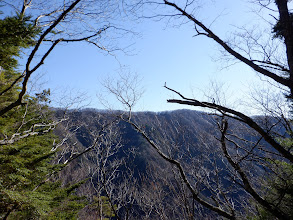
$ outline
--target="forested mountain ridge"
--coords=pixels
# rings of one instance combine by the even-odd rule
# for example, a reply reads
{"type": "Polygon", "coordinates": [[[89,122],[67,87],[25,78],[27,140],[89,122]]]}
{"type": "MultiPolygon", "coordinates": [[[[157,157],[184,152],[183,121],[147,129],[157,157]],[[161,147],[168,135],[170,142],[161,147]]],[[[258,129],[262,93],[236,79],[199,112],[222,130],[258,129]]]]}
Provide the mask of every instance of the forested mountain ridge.
{"type": "MultiPolygon", "coordinates": [[[[89,109],[80,111],[73,111],[66,114],[72,126],[66,131],[62,127],[56,130],[61,139],[65,137],[65,133],[70,134],[67,147],[72,147],[63,152],[63,162],[70,159],[72,155],[83,154],[74,161],[62,172],[61,177],[66,184],[76,182],[89,178],[88,182],[79,188],[78,194],[89,198],[90,204],[95,203],[95,198],[100,198],[104,201],[109,201],[115,206],[116,216],[130,215],[130,219],[141,219],[145,218],[160,219],[162,214],[171,218],[177,218],[183,213],[188,216],[187,210],[195,205],[183,200],[188,199],[188,194],[185,190],[178,175],[178,171],[160,158],[158,154],[146,141],[139,132],[128,123],[117,119],[120,112],[108,112],[89,109]],[[99,135],[101,135],[98,142],[94,142],[99,135]]],[[[218,176],[218,180],[224,188],[229,189],[228,195],[235,200],[234,204],[239,210],[244,209],[236,202],[241,198],[246,200],[250,199],[242,190],[234,186],[229,179],[231,177],[227,165],[223,159],[218,140],[222,134],[216,129],[217,117],[203,112],[188,110],[179,110],[167,112],[137,112],[132,114],[133,119],[148,135],[154,142],[160,144],[160,150],[172,158],[181,162],[184,169],[191,181],[196,181],[200,194],[212,196],[214,190],[218,190],[218,185],[210,181],[211,176],[218,176]],[[213,170],[216,165],[217,173],[213,170]],[[196,174],[197,178],[191,177],[196,174]]],[[[249,132],[247,128],[233,119],[230,123],[231,133],[237,137],[239,143],[240,136],[250,141],[243,144],[248,146],[260,141],[256,134],[249,132]]],[[[93,219],[101,215],[108,215],[97,210],[97,206],[88,205],[80,214],[82,218],[93,219]]],[[[202,206],[193,207],[195,215],[205,217],[216,216],[202,206]]],[[[251,175],[259,176],[264,174],[261,167],[248,165],[251,175]]],[[[259,116],[254,119],[261,121],[265,119],[267,126],[274,121],[273,117],[269,123],[267,118],[259,116]]],[[[239,154],[236,150],[231,147],[231,154],[239,154]]],[[[115,212],[107,213],[115,219],[115,212]]],[[[279,126],[277,133],[285,131],[279,126]]],[[[63,111],[57,110],[57,115],[63,111]]],[[[258,145],[267,145],[265,142],[258,145]]]]}

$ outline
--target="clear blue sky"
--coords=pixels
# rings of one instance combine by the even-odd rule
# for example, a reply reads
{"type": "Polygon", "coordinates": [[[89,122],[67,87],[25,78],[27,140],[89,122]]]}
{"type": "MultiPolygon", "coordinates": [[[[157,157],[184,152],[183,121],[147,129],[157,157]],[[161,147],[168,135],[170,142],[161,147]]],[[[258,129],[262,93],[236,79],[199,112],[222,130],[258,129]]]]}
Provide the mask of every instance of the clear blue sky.
{"type": "MultiPolygon", "coordinates": [[[[259,80],[255,73],[242,65],[235,65],[227,69],[222,69],[224,62],[215,62],[215,59],[220,58],[219,47],[211,40],[201,36],[193,37],[194,33],[191,25],[183,25],[177,28],[168,26],[165,21],[155,21],[151,19],[146,19],[136,24],[132,23],[136,31],[140,33],[140,37],[134,38],[132,42],[128,42],[121,38],[118,43],[123,46],[134,43],[131,47],[133,55],[129,56],[119,52],[116,53],[116,57],[102,54],[97,48],[83,43],[65,44],[56,48],[48,58],[38,73],[44,74],[42,81],[46,82],[45,87],[50,87],[55,97],[73,90],[86,93],[90,100],[89,107],[98,108],[103,108],[96,97],[103,89],[100,83],[109,75],[115,77],[121,65],[126,66],[130,72],[136,72],[142,79],[141,86],[146,90],[135,110],[140,111],[161,111],[185,108],[187,107],[174,104],[167,104],[166,100],[174,95],[163,88],[165,81],[169,87],[179,91],[186,96],[191,97],[195,96],[201,99],[203,97],[202,92],[209,90],[210,81],[224,82],[229,91],[226,98],[235,101],[241,97],[241,92],[248,90],[247,86],[259,80]]],[[[251,25],[251,21],[257,23],[262,22],[260,18],[252,12],[253,5],[241,0],[234,0],[214,1],[203,1],[203,8],[198,11],[198,15],[204,23],[210,24],[216,19],[211,26],[212,30],[224,39],[228,39],[232,32],[236,30],[235,26],[251,25]]]]}

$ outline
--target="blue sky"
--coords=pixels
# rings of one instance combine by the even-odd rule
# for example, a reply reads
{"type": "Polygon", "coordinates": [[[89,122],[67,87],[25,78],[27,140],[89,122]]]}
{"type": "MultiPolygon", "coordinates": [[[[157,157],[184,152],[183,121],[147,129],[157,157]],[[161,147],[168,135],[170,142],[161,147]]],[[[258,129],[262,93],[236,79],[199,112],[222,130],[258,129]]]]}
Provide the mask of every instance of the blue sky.
{"type": "MultiPolygon", "coordinates": [[[[166,100],[175,96],[163,88],[164,83],[188,97],[196,97],[204,100],[203,91],[207,92],[211,81],[225,84],[225,88],[229,88],[226,98],[234,102],[241,97],[241,93],[247,91],[249,85],[259,80],[254,72],[242,65],[235,65],[227,69],[222,69],[225,65],[224,61],[214,62],[220,58],[219,48],[213,41],[202,36],[193,37],[194,33],[192,26],[188,24],[177,27],[173,27],[164,21],[155,21],[151,19],[146,19],[135,24],[128,21],[140,35],[131,41],[121,38],[118,43],[123,46],[135,43],[130,47],[132,56],[119,52],[115,53],[116,57],[103,54],[97,48],[83,43],[65,44],[58,47],[52,52],[38,73],[43,75],[41,81],[45,82],[45,87],[51,88],[54,97],[61,97],[65,93],[86,93],[89,98],[85,103],[91,103],[86,107],[103,108],[96,95],[102,92],[103,88],[100,82],[110,76],[116,78],[122,64],[127,71],[136,73],[142,78],[141,85],[145,92],[135,109],[137,111],[162,111],[186,108],[187,107],[174,104],[168,104],[166,100]]],[[[235,26],[252,25],[252,20],[256,23],[262,22],[259,16],[252,12],[253,6],[245,1],[237,0],[211,1],[203,1],[203,8],[198,11],[198,15],[207,25],[213,22],[211,29],[224,39],[228,38],[235,28],[235,26]]],[[[121,108],[114,99],[106,97],[113,104],[114,108],[121,108]]]]}

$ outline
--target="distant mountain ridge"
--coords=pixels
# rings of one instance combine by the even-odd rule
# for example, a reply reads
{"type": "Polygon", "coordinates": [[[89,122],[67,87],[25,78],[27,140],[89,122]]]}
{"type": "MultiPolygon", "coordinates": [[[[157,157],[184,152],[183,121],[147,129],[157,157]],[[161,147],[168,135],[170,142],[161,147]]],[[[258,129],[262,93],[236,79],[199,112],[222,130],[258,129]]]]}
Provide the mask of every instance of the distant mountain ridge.
{"type": "MultiPolygon", "coordinates": [[[[164,179],[172,179],[170,174],[172,170],[169,164],[161,158],[158,154],[146,141],[131,125],[124,121],[118,121],[115,115],[122,111],[113,112],[103,111],[95,109],[86,109],[79,111],[70,111],[67,116],[73,125],[68,130],[71,134],[69,144],[74,145],[75,151],[81,152],[94,144],[96,135],[101,135],[102,144],[98,141],[95,148],[82,156],[66,169],[62,174],[62,178],[65,182],[74,182],[86,178],[92,178],[79,192],[81,194],[93,199],[93,195],[97,195],[98,191],[102,195],[106,195],[106,186],[100,186],[101,178],[105,178],[109,173],[113,172],[113,164],[124,161],[116,168],[114,177],[108,182],[113,184],[113,192],[120,194],[116,190],[123,182],[128,181],[129,188],[133,183],[136,189],[154,187],[152,184],[157,184],[164,186],[165,198],[175,202],[176,196],[171,196],[169,186],[165,186],[164,179]],[[108,124],[113,121],[111,128],[107,128],[101,132],[103,126],[108,124]],[[102,156],[109,149],[108,158],[103,159],[102,156]],[[109,131],[113,136],[107,137],[109,131]],[[103,170],[96,171],[98,168],[103,170]],[[157,173],[164,172],[161,174],[154,174],[157,173]]],[[[218,116],[197,111],[183,110],[168,111],[162,112],[132,112],[132,120],[141,127],[160,148],[165,154],[181,162],[188,174],[190,165],[212,170],[213,162],[218,164],[223,184],[231,184],[227,178],[226,165],[222,160],[220,144],[218,140],[221,134],[218,129],[217,124],[219,120],[218,116]]],[[[237,120],[229,120],[229,127],[230,131],[249,140],[254,141],[259,138],[256,134],[247,132],[247,127],[241,125],[237,120]]],[[[133,216],[141,216],[145,215],[143,207],[140,203],[137,197],[131,207],[135,207],[133,211],[133,216]]],[[[165,210],[171,217],[172,207],[168,207],[168,203],[162,202],[165,210]]],[[[82,213],[88,219],[95,218],[93,212],[87,211],[89,215],[82,213]]],[[[206,195],[210,195],[208,190],[202,185],[202,193],[206,195]]],[[[120,212],[121,215],[125,214],[127,208],[121,205],[120,212]]],[[[61,138],[65,136],[60,127],[57,133],[61,138]]],[[[238,197],[244,194],[239,191],[234,191],[234,196],[238,197]]],[[[260,175],[261,171],[255,168],[254,173],[260,175]]],[[[206,210],[202,213],[206,212],[209,217],[213,214],[206,210]]],[[[174,195],[179,188],[174,187],[174,195]]],[[[119,199],[114,199],[114,203],[119,203],[119,199]]],[[[255,120],[262,119],[259,115],[255,120]]],[[[172,218],[177,217],[174,213],[172,218]]],[[[57,111],[57,115],[62,113],[57,111]]],[[[153,219],[157,219],[154,214],[153,219]]],[[[173,180],[170,180],[171,186],[173,180]]]]}

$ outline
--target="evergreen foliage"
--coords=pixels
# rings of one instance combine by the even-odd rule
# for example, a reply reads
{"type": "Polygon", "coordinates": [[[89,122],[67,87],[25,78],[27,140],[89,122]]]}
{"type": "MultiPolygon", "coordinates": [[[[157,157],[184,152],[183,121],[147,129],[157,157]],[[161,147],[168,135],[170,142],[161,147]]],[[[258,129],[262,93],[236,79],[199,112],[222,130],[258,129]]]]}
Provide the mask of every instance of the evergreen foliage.
{"type": "Polygon", "coordinates": [[[1,91],[0,100],[0,108],[9,104],[17,98],[16,90],[18,89],[17,82],[13,88],[9,89],[13,82],[18,81],[21,77],[21,73],[17,72],[16,70],[18,66],[17,57],[21,57],[20,56],[21,49],[30,47],[34,44],[34,40],[36,36],[40,33],[40,29],[34,26],[30,21],[30,17],[22,17],[20,15],[13,17],[7,17],[1,20],[0,21],[0,93],[1,91]],[[5,89],[7,91],[4,93],[5,89]]]}
{"type": "MultiPolygon", "coordinates": [[[[110,202],[109,198],[105,196],[97,196],[92,199],[94,200],[91,206],[96,212],[98,217],[99,216],[103,218],[101,219],[108,220],[112,218],[110,217],[115,217],[115,213],[114,213],[112,208],[110,202]]],[[[116,205],[114,208],[118,209],[117,208],[116,205]]]]}
{"type": "MultiPolygon", "coordinates": [[[[54,171],[58,171],[61,168],[50,163],[55,152],[51,152],[53,142],[56,137],[50,132],[54,127],[50,112],[47,105],[49,101],[50,90],[45,90],[41,93],[33,96],[26,95],[23,101],[27,104],[12,109],[0,118],[0,141],[2,141],[0,147],[0,218],[7,219],[75,219],[77,213],[84,205],[85,199],[74,195],[75,189],[83,182],[66,187],[62,187],[60,182],[46,181],[54,171]]],[[[0,21],[0,64],[1,68],[0,77],[0,108],[14,101],[17,97],[17,93],[20,85],[21,73],[17,72],[18,63],[16,58],[20,56],[21,49],[34,45],[34,38],[40,33],[40,29],[35,27],[30,21],[28,17],[14,16],[16,17],[7,17],[0,21]]]]}
{"type": "Polygon", "coordinates": [[[36,36],[40,33],[40,29],[34,26],[30,21],[30,17],[26,16],[22,17],[21,15],[18,15],[14,17],[7,17],[0,21],[0,32],[1,40],[0,55],[1,65],[3,69],[8,70],[12,70],[16,68],[18,63],[16,57],[20,57],[20,52],[22,48],[27,48],[34,45],[34,40],[36,36]]]}
{"type": "MultiPolygon", "coordinates": [[[[293,165],[285,161],[275,160],[270,163],[272,163],[273,171],[276,174],[273,179],[270,175],[266,180],[267,184],[265,192],[266,192],[265,197],[266,200],[269,201],[272,206],[276,207],[292,219],[293,219],[293,165]]],[[[257,205],[258,215],[254,219],[259,220],[272,219],[276,218],[267,210],[265,208],[257,205]]],[[[292,145],[292,138],[285,138],[280,141],[282,145],[288,148],[292,145]]]]}
{"type": "MultiPolygon", "coordinates": [[[[272,33],[273,33],[275,38],[278,38],[283,39],[286,34],[286,23],[281,23],[281,22],[279,19],[275,25],[274,25],[272,29],[272,33]]],[[[292,27],[293,15],[292,13],[291,13],[289,13],[290,20],[290,24],[292,27]]]]}

